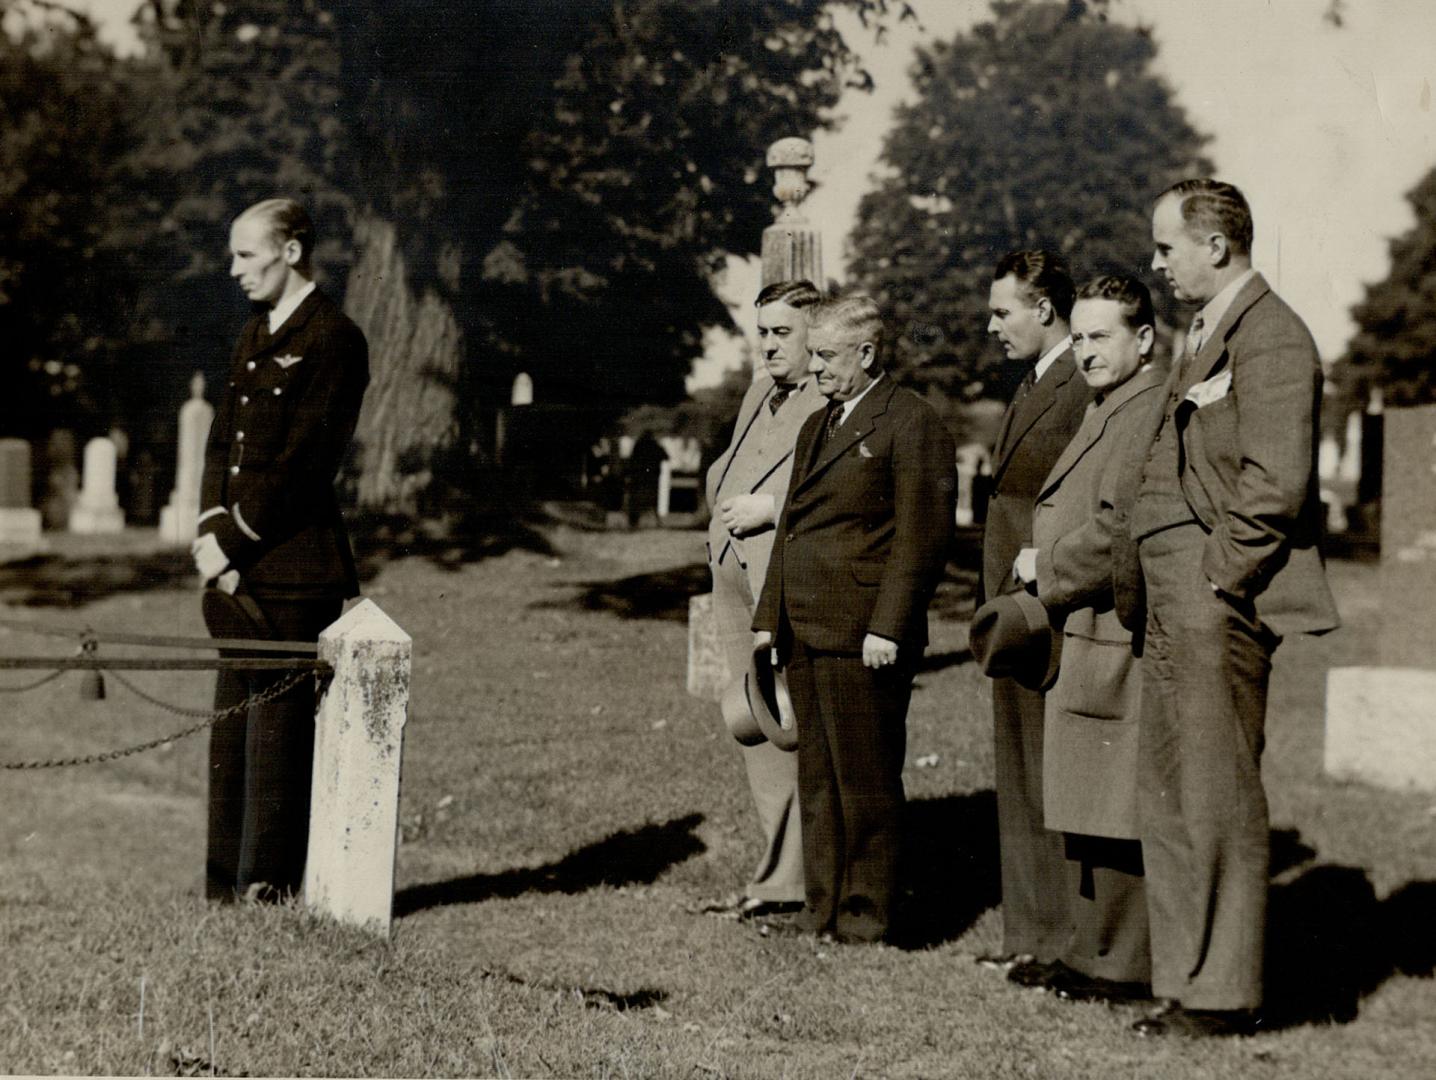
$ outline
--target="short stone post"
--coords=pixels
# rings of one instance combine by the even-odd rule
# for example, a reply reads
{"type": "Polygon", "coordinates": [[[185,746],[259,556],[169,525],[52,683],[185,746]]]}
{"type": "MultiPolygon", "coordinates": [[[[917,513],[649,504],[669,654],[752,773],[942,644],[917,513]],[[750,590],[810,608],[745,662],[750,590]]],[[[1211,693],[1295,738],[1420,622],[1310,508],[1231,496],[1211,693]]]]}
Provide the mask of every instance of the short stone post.
{"type": "Polygon", "coordinates": [[[117,446],[110,438],[98,437],[90,440],[85,446],[81,490],[69,518],[69,531],[79,534],[111,534],[123,531],[124,520],[116,492],[117,446]]]}
{"type": "Polygon", "coordinates": [[[178,423],[177,462],[175,485],[166,506],[161,510],[159,528],[161,539],[172,546],[187,547],[196,537],[202,485],[204,454],[215,409],[204,399],[205,381],[202,373],[196,372],[191,381],[191,396],[180,409],[178,423]]]}
{"type": "Polygon", "coordinates": [[[688,656],[686,688],[689,695],[708,701],[719,701],[728,685],[737,674],[729,672],[726,654],[722,646],[714,613],[712,592],[690,597],[688,619],[688,656]]]}
{"type": "Polygon", "coordinates": [[[319,656],[333,667],[334,674],[317,713],[308,851],[304,885],[304,902],[309,909],[387,937],[392,920],[403,732],[407,718],[413,640],[372,601],[365,599],[319,635],[319,656]]]}

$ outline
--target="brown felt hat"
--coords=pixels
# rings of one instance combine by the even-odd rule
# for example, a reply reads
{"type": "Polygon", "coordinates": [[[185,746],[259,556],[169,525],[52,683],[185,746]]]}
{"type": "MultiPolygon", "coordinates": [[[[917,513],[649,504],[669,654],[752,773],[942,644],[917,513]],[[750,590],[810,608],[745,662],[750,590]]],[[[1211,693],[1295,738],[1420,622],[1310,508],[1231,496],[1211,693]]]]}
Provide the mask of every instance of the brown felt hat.
{"type": "Polygon", "coordinates": [[[723,719],[733,737],[744,746],[756,745],[766,739],[779,749],[792,752],[797,746],[797,726],[785,680],[771,665],[769,645],[754,651],[747,670],[727,687],[721,702],[723,719]]]}
{"type": "Polygon", "coordinates": [[[1055,682],[1060,659],[1060,636],[1053,632],[1046,608],[1037,597],[1022,589],[994,597],[975,611],[970,630],[969,648],[984,674],[994,678],[1011,678],[1029,689],[1046,690],[1055,682]]]}

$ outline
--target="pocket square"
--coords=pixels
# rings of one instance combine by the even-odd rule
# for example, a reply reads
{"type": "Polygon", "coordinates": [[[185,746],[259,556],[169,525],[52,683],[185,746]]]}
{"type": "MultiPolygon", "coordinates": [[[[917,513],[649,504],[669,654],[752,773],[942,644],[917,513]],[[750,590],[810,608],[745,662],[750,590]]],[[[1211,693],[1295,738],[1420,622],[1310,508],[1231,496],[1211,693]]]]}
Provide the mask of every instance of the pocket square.
{"type": "Polygon", "coordinates": [[[1218,374],[1195,384],[1186,392],[1185,399],[1200,408],[1213,403],[1228,395],[1232,382],[1232,374],[1229,367],[1218,374]]]}
{"type": "Polygon", "coordinates": [[[282,369],[286,369],[298,363],[302,360],[302,356],[292,355],[276,356],[275,360],[282,369]]]}
{"type": "Polygon", "coordinates": [[[867,447],[865,442],[860,442],[858,448],[859,457],[868,458],[872,458],[875,456],[871,450],[867,447]]]}

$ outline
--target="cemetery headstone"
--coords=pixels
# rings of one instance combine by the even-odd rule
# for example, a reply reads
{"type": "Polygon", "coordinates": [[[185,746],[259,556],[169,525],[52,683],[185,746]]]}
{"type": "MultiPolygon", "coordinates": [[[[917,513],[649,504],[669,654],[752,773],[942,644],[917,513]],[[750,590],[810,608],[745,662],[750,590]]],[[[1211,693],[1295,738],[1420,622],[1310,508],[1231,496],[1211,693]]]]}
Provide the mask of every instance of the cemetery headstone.
{"type": "Polygon", "coordinates": [[[77,498],[79,485],[79,471],[76,464],[76,446],[74,434],[67,429],[57,429],[51,433],[47,441],[45,457],[46,477],[46,490],[40,506],[44,528],[57,530],[66,529],[77,498]]]}
{"type": "Polygon", "coordinates": [[[1325,765],[1331,775],[1398,789],[1436,790],[1436,406],[1395,410],[1386,412],[1379,587],[1382,616],[1378,640],[1378,666],[1334,668],[1328,672],[1325,765]]]}
{"type": "Polygon", "coordinates": [[[0,558],[11,560],[27,558],[43,549],[40,512],[31,506],[32,491],[31,448],[26,440],[15,438],[0,439],[0,558]]]}
{"type": "Polygon", "coordinates": [[[163,542],[176,546],[187,546],[196,538],[203,471],[204,453],[215,410],[204,398],[205,382],[202,373],[195,373],[190,384],[190,397],[179,410],[176,480],[167,505],[160,512],[160,535],[163,542]]]}
{"type": "Polygon", "coordinates": [[[89,440],[85,447],[81,490],[71,513],[69,524],[70,531],[79,534],[113,534],[123,531],[124,520],[116,492],[117,451],[114,442],[104,436],[89,440]]]}

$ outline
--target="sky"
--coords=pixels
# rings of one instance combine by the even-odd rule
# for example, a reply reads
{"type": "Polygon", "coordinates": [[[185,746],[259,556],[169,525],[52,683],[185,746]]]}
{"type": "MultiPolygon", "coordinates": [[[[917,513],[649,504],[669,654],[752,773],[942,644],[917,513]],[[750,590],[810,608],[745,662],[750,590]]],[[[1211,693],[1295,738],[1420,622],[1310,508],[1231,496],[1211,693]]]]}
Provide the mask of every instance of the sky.
{"type": "MultiPolygon", "coordinates": [[[[1154,70],[1167,81],[1195,128],[1214,137],[1207,149],[1220,177],[1240,186],[1252,204],[1256,227],[1254,262],[1308,323],[1325,358],[1339,357],[1354,330],[1350,309],[1389,270],[1388,241],[1414,224],[1406,194],[1436,163],[1436,116],[1432,102],[1436,71],[1436,4],[1429,0],[1341,0],[1342,28],[1322,19],[1330,0],[1114,0],[1114,19],[1151,26],[1159,48],[1154,70]]],[[[893,25],[881,46],[852,17],[840,12],[840,25],[875,77],[875,92],[848,91],[835,110],[842,127],[814,135],[816,163],[810,175],[820,185],[804,206],[808,217],[821,228],[826,276],[844,279],[846,238],[855,221],[858,201],[870,187],[893,108],[912,92],[907,73],[916,45],[964,32],[989,15],[986,0],[910,0],[919,21],[893,25]]],[[[732,260],[719,290],[746,334],[755,333],[751,301],[759,282],[756,261],[732,260]]],[[[740,343],[714,331],[689,386],[709,384],[741,359],[740,343]]],[[[137,0],[78,0],[124,48],[134,41],[125,24],[137,0]]]]}

